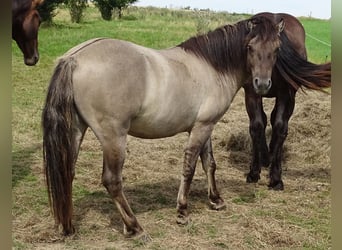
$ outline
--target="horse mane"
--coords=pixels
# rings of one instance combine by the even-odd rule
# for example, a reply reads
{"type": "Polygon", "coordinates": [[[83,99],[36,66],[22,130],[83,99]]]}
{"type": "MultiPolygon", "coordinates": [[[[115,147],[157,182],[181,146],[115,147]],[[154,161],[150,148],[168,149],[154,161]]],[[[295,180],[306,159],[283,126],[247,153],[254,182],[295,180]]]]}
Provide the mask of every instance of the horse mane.
{"type": "Polygon", "coordinates": [[[271,34],[274,34],[274,26],[266,17],[256,17],[238,22],[232,25],[230,24],[218,28],[205,34],[192,37],[178,45],[186,51],[192,53],[208,62],[211,65],[219,72],[224,73],[231,71],[237,68],[245,67],[246,49],[247,44],[250,39],[258,35],[263,40],[272,39],[276,39],[276,37],[270,37],[271,34]],[[252,23],[252,27],[248,26],[252,23]]]}
{"type": "Polygon", "coordinates": [[[308,89],[319,90],[325,92],[324,89],[325,88],[331,87],[331,62],[326,63],[322,64],[315,64],[308,61],[301,56],[292,46],[290,41],[284,31],[280,34],[281,42],[281,48],[278,54],[277,61],[275,66],[278,71],[283,79],[288,82],[291,86],[297,90],[304,87],[308,89]]]}

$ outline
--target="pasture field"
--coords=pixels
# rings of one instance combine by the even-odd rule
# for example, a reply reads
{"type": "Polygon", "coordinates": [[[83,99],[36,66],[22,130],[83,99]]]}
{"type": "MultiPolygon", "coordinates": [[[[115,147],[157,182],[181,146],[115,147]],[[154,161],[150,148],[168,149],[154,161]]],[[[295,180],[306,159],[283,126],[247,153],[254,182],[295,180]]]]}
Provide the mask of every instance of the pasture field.
{"type": "MultiPolygon", "coordinates": [[[[96,37],[109,37],[127,40],[149,47],[159,49],[176,45],[199,32],[204,32],[226,23],[236,22],[249,15],[133,7],[126,10],[124,20],[103,21],[97,9],[88,7],[82,24],[71,23],[68,11],[59,8],[52,27],[41,26],[39,37],[40,60],[35,68],[24,65],[21,53],[13,41],[12,48],[12,79],[13,89],[12,104],[13,116],[12,125],[13,143],[12,187],[13,249],[309,249],[331,249],[331,171],[330,156],[331,122],[330,95],[318,92],[298,92],[295,111],[289,123],[289,133],[283,156],[283,174],[285,190],[281,192],[268,190],[267,169],[263,169],[259,184],[246,184],[245,179],[251,159],[251,142],[248,131],[248,118],[245,110],[243,90],[239,91],[228,111],[215,128],[213,135],[213,149],[218,169],[216,173],[219,190],[227,205],[224,211],[211,211],[207,204],[207,182],[199,161],[191,189],[189,203],[192,221],[188,226],[176,225],[176,200],[183,160],[183,150],[187,137],[184,133],[174,137],[157,140],[145,140],[129,137],[124,172],[124,189],[130,204],[142,226],[150,235],[153,241],[146,243],[124,237],[119,214],[101,182],[102,154],[100,146],[92,132],[88,131],[83,142],[77,164],[73,195],[74,205],[74,221],[77,232],[74,236],[65,238],[54,228],[54,221],[49,208],[42,166],[42,145],[41,114],[45,99],[47,86],[57,58],[74,46],[88,39],[96,37]]],[[[308,34],[330,45],[330,21],[300,18],[308,34]]],[[[307,44],[309,59],[317,64],[331,60],[330,46],[308,37],[307,44]]],[[[275,100],[265,100],[265,111],[269,116],[275,100]]],[[[270,139],[270,125],[266,133],[270,139]]]]}

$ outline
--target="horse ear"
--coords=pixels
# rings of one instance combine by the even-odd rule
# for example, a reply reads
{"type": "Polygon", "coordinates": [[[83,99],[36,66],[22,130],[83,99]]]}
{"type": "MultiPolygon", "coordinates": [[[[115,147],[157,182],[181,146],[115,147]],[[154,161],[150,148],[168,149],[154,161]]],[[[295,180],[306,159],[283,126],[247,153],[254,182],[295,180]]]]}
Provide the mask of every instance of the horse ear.
{"type": "Polygon", "coordinates": [[[247,23],[247,27],[250,33],[252,31],[255,26],[255,23],[251,20],[250,19],[247,23]]]}
{"type": "Polygon", "coordinates": [[[278,35],[279,34],[284,30],[285,26],[285,22],[282,18],[279,23],[278,23],[276,27],[277,27],[278,31],[278,35]]]}
{"type": "Polygon", "coordinates": [[[35,8],[40,5],[43,4],[44,0],[32,0],[32,8],[35,8]]]}

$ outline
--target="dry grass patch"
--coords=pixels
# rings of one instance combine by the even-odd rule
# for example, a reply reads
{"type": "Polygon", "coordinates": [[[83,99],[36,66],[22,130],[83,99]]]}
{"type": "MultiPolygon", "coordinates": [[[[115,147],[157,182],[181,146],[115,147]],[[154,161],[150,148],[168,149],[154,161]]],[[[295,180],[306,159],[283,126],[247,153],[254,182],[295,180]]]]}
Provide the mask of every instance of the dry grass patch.
{"type": "MultiPolygon", "coordinates": [[[[146,244],[136,240],[126,239],[122,233],[122,222],[116,209],[100,181],[101,175],[102,156],[99,143],[89,130],[86,136],[78,159],[76,178],[74,185],[74,220],[77,233],[73,237],[64,238],[55,230],[52,217],[49,212],[41,171],[40,159],[37,155],[41,154],[39,146],[23,150],[29,157],[15,159],[14,170],[22,174],[15,184],[14,192],[15,208],[13,223],[14,246],[18,249],[130,249],[134,248],[159,249],[215,249],[310,248],[331,248],[330,224],[331,193],[330,180],[330,96],[318,92],[298,93],[296,110],[290,122],[290,128],[284,158],[284,175],[285,191],[281,192],[267,190],[267,169],[263,170],[260,182],[256,184],[245,184],[245,175],[248,171],[250,159],[250,139],[248,133],[248,120],[244,109],[243,90],[237,96],[228,112],[218,124],[213,135],[214,154],[218,165],[217,176],[219,189],[227,204],[227,209],[223,211],[212,211],[207,207],[206,180],[199,161],[189,198],[192,221],[188,226],[178,226],[175,221],[176,215],[175,205],[182,165],[183,148],[187,138],[186,134],[159,140],[145,140],[129,137],[124,173],[124,186],[127,197],[140,222],[153,240],[146,244]]],[[[270,112],[273,101],[267,100],[266,109],[270,112]]]]}

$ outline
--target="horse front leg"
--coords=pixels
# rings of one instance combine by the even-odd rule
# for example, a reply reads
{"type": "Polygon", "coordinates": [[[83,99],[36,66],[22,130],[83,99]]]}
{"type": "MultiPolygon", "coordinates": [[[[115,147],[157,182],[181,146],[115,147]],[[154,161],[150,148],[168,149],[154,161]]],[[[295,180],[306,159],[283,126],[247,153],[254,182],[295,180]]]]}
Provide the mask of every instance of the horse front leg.
{"type": "Polygon", "coordinates": [[[249,130],[252,141],[252,162],[250,166],[250,170],[248,174],[246,179],[247,183],[256,183],[260,178],[261,166],[267,167],[269,164],[269,158],[268,149],[266,141],[265,130],[267,123],[267,118],[262,105],[262,97],[256,94],[252,88],[245,87],[245,102],[246,108],[250,121],[249,130]]]}
{"type": "Polygon", "coordinates": [[[271,165],[270,172],[269,176],[270,176],[269,188],[276,190],[283,190],[284,188],[283,182],[281,177],[282,173],[282,168],[281,163],[282,159],[283,145],[286,139],[288,132],[288,122],[293,112],[295,104],[295,93],[291,93],[285,97],[276,99],[276,103],[271,115],[272,132],[272,136],[270,144],[271,165]]]}
{"type": "Polygon", "coordinates": [[[223,199],[221,198],[216,186],[215,174],[216,168],[216,164],[213,155],[211,138],[209,138],[205,144],[200,154],[203,170],[205,171],[208,181],[208,196],[210,205],[210,209],[211,208],[215,210],[220,210],[224,208],[226,206],[223,199]]]}
{"type": "Polygon", "coordinates": [[[195,172],[196,164],[197,160],[202,149],[207,140],[209,139],[213,128],[213,124],[209,125],[200,124],[196,124],[193,128],[190,133],[188,144],[185,149],[185,154],[184,158],[183,171],[181,177],[181,181],[177,198],[177,223],[184,225],[189,222],[188,201],[188,197],[192,180],[195,172]]]}

